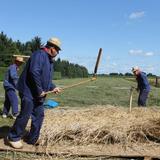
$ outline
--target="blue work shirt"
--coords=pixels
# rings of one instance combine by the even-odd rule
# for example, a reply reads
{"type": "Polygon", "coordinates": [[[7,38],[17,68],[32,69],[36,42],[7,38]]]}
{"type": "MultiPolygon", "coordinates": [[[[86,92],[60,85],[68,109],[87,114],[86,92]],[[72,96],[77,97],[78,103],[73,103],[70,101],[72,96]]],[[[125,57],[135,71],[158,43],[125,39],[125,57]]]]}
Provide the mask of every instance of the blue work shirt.
{"type": "Polygon", "coordinates": [[[18,81],[17,88],[17,89],[21,95],[28,97],[28,98],[40,100],[40,95],[42,92],[42,91],[46,92],[47,91],[52,90],[56,87],[55,86],[52,82],[53,63],[52,57],[44,50],[43,49],[33,52],[31,56],[27,62],[25,67],[18,81]]]}
{"type": "Polygon", "coordinates": [[[138,89],[140,89],[140,91],[144,90],[144,89],[148,91],[150,91],[150,85],[148,81],[146,73],[142,72],[141,72],[137,75],[136,79],[138,83],[138,89]]]}
{"type": "Polygon", "coordinates": [[[9,66],[5,75],[5,78],[3,84],[5,90],[12,89],[14,89],[15,90],[18,79],[17,66],[16,64],[13,64],[9,66]]]}

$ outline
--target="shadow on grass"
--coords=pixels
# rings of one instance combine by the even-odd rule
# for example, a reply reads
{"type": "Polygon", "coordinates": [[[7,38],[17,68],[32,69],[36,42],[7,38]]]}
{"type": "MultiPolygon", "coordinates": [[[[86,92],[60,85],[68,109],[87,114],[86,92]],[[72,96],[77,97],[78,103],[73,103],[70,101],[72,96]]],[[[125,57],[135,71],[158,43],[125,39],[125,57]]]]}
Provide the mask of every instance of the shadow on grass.
{"type": "Polygon", "coordinates": [[[9,126],[4,126],[0,127],[0,139],[7,137],[7,136],[9,132],[11,127],[9,126]]]}
{"type": "MultiPolygon", "coordinates": [[[[4,126],[0,127],[0,139],[5,138],[6,138],[11,128],[12,127],[5,125],[7,126],[4,126]]],[[[28,135],[29,133],[28,129],[27,131],[26,129],[23,134],[22,138],[28,135]]]]}
{"type": "Polygon", "coordinates": [[[0,108],[0,115],[2,115],[2,108],[0,108]]]}

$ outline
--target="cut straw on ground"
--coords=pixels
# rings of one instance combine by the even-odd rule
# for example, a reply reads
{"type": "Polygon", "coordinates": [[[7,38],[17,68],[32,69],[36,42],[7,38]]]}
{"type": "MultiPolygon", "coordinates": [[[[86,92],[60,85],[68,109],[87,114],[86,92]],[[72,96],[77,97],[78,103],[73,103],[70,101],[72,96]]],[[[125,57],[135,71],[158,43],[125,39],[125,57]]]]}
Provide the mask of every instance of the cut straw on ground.
{"type": "Polygon", "coordinates": [[[147,143],[159,145],[160,139],[160,111],[157,107],[149,108],[134,108],[130,114],[127,108],[122,107],[106,106],[91,106],[93,107],[82,109],[60,109],[46,110],[45,117],[41,132],[40,139],[41,145],[46,147],[53,146],[58,144],[63,145],[84,145],[97,144],[104,145],[115,144],[119,144],[125,146],[142,143],[145,144],[147,143]]]}

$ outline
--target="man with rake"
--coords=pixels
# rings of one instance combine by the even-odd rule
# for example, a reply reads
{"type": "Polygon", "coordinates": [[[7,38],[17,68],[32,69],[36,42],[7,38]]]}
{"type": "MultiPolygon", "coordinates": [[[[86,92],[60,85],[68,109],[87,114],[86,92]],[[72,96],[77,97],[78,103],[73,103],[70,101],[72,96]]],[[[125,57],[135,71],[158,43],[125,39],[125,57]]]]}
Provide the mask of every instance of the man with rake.
{"type": "Polygon", "coordinates": [[[139,91],[138,103],[138,107],[139,106],[145,107],[146,106],[146,102],[148,97],[148,95],[150,91],[150,85],[148,81],[147,76],[144,72],[142,72],[138,66],[136,66],[132,68],[132,71],[135,76],[136,76],[137,84],[137,91],[139,91]]]}
{"type": "Polygon", "coordinates": [[[58,54],[61,49],[61,44],[58,38],[52,38],[47,41],[47,43],[44,48],[41,48],[40,50],[33,52],[31,56],[27,62],[25,67],[19,79],[17,87],[21,100],[21,109],[20,113],[16,119],[15,122],[8,135],[7,140],[7,141],[11,147],[18,149],[23,147],[23,145],[21,139],[23,135],[29,119],[31,116],[31,128],[26,138],[26,143],[34,145],[37,141],[39,137],[40,131],[44,117],[44,109],[43,104],[46,95],[45,92],[49,91],[53,91],[53,93],[58,93],[60,92],[60,88],[56,87],[52,82],[53,60],[58,54]]]}

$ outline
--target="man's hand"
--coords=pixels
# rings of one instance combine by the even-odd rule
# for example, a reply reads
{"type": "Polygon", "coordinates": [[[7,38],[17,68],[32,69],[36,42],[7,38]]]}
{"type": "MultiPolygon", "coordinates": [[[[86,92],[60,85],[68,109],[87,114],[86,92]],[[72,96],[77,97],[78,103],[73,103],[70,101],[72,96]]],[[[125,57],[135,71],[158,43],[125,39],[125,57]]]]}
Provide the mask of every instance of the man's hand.
{"type": "Polygon", "coordinates": [[[44,91],[42,91],[42,94],[41,92],[40,97],[44,97],[46,95],[44,91]]]}
{"type": "Polygon", "coordinates": [[[61,92],[63,90],[61,88],[57,87],[53,89],[53,93],[57,94],[61,92]]]}

